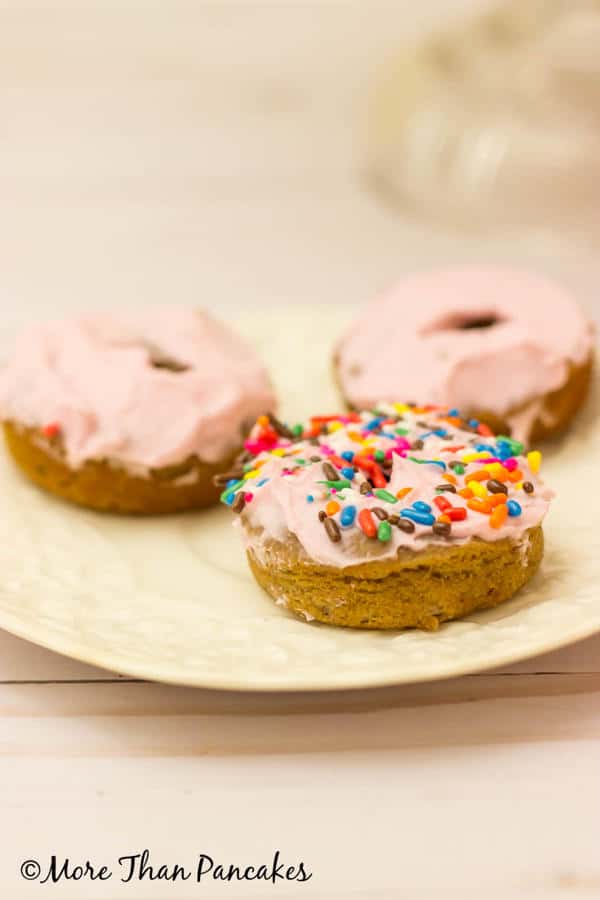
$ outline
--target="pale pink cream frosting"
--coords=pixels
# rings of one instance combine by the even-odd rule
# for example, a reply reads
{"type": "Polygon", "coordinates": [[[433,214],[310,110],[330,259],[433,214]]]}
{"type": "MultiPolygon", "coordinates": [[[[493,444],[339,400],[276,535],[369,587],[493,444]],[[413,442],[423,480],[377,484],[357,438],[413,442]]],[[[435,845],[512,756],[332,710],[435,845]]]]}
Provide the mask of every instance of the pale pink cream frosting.
{"type": "Polygon", "coordinates": [[[89,315],[82,318],[31,325],[18,339],[14,354],[0,374],[0,417],[31,428],[58,424],[68,464],[77,468],[89,460],[107,459],[126,468],[146,470],[177,464],[194,454],[207,463],[219,462],[240,447],[246,430],[260,413],[274,409],[276,401],[268,374],[253,350],[222,324],[200,310],[176,306],[147,307],[142,311],[89,315]]]}
{"type": "MultiPolygon", "coordinates": [[[[243,490],[252,496],[235,524],[241,529],[246,546],[260,559],[267,561],[272,541],[285,542],[295,536],[309,561],[331,566],[343,567],[371,561],[395,558],[399,548],[418,552],[432,545],[447,546],[466,543],[475,538],[491,542],[506,539],[514,541],[516,553],[526,549],[527,531],[542,524],[554,494],[532,470],[528,458],[518,456],[517,461],[525,482],[530,482],[535,490],[531,494],[512,484],[508,485],[510,498],[517,501],[522,511],[520,515],[507,518],[501,528],[492,528],[489,516],[468,509],[468,499],[453,493],[442,494],[454,507],[468,510],[468,518],[452,525],[451,537],[435,536],[430,526],[417,524],[412,535],[393,526],[390,541],[367,540],[356,523],[362,509],[384,508],[388,514],[400,514],[420,501],[428,504],[436,518],[442,514],[435,504],[437,489],[444,482],[444,472],[436,465],[418,463],[412,460],[458,460],[473,453],[474,444],[492,440],[449,426],[449,438],[427,435],[424,449],[406,451],[408,455],[404,457],[394,452],[391,477],[386,490],[394,495],[408,487],[412,488],[410,494],[394,503],[360,493],[360,485],[364,478],[358,475],[338,496],[341,508],[352,506],[356,508],[356,518],[351,528],[341,525],[341,509],[334,517],[340,527],[341,539],[338,543],[331,541],[318,515],[335,496],[330,495],[323,482],[325,478],[320,461],[304,466],[292,475],[294,455],[306,461],[316,454],[326,462],[332,452],[340,457],[344,451],[359,452],[360,448],[350,434],[356,431],[356,424],[351,424],[319,439],[326,452],[306,441],[290,446],[290,455],[278,456],[265,452],[257,458],[263,462],[254,475],[246,480],[243,490]],[[448,454],[447,448],[465,444],[465,450],[448,454]]],[[[436,415],[405,412],[401,424],[409,431],[405,439],[411,444],[431,429],[423,427],[423,419],[436,428],[436,415]]],[[[371,449],[389,452],[391,444],[389,436],[372,438],[371,449]]],[[[482,464],[474,461],[466,466],[466,475],[457,478],[459,489],[468,483],[468,474],[480,469],[482,464]]],[[[380,402],[376,409],[393,413],[393,407],[380,402]]],[[[374,414],[364,413],[363,421],[368,422],[374,414]]]]}
{"type": "Polygon", "coordinates": [[[595,339],[594,328],[577,303],[562,286],[542,276],[523,271],[488,268],[462,268],[415,274],[404,279],[368,305],[340,341],[337,349],[338,371],[343,394],[355,408],[368,408],[378,401],[404,399],[459,407],[464,411],[484,409],[506,418],[508,412],[519,407],[519,412],[510,423],[515,438],[527,442],[532,425],[542,410],[543,396],[562,387],[568,379],[571,364],[581,366],[592,356],[595,339]],[[496,323],[485,328],[464,328],[467,323],[487,319],[496,323]]]}

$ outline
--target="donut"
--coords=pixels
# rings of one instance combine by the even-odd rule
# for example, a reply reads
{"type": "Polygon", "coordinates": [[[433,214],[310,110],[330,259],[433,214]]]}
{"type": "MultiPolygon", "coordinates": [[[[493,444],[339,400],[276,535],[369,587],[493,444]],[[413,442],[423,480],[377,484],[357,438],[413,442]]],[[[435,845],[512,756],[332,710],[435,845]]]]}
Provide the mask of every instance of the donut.
{"type": "Polygon", "coordinates": [[[488,423],[497,434],[507,434],[526,444],[539,442],[565,430],[586,398],[592,375],[595,336],[593,325],[563,287],[542,276],[522,271],[486,268],[462,268],[415,274],[407,277],[369,304],[339,341],[334,356],[335,374],[343,396],[350,408],[368,408],[381,401],[408,397],[415,403],[429,402],[461,409],[465,415],[488,423]]]}
{"type": "Polygon", "coordinates": [[[237,477],[228,483],[220,499],[236,513],[235,524],[241,532],[250,569],[259,585],[278,603],[305,620],[361,629],[438,629],[441,623],[504,603],[529,582],[539,568],[544,549],[542,523],[554,494],[540,480],[541,452],[524,454],[523,444],[510,437],[495,438],[487,425],[463,420],[455,410],[380,403],[375,411],[313,417],[306,427],[278,428],[269,418],[261,417],[251,432],[237,477]]]}
{"type": "Polygon", "coordinates": [[[138,515],[170,513],[205,507],[218,502],[219,492],[213,483],[214,475],[228,467],[240,452],[246,432],[261,411],[274,408],[275,399],[267,373],[253,351],[229,329],[202,311],[176,306],[158,306],[139,311],[92,314],[81,318],[31,325],[18,339],[14,353],[0,376],[0,415],[8,448],[21,470],[37,485],[66,500],[96,510],[138,515]]]}

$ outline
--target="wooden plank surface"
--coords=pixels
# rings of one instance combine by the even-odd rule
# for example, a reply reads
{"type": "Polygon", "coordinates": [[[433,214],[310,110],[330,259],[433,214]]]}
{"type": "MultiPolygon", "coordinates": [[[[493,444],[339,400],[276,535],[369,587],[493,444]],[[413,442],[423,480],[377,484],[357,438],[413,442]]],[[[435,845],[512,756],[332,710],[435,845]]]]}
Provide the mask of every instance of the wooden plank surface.
{"type": "Polygon", "coordinates": [[[192,693],[143,685],[96,684],[91,705],[89,685],[66,686],[12,686],[2,689],[0,710],[3,736],[0,756],[62,757],[239,755],[317,753],[488,745],[600,740],[600,719],[594,714],[600,699],[600,675],[580,676],[480,676],[434,690],[406,689],[396,695],[391,710],[384,707],[391,702],[371,697],[324,698],[319,701],[280,698],[270,706],[250,696],[243,711],[241,698],[225,699],[210,706],[192,693]],[[104,727],[112,719],[118,720],[118,733],[104,727]],[[37,734],[46,734],[43,743],[35,740],[37,734]]]}
{"type": "MultiPolygon", "coordinates": [[[[600,637],[508,669],[445,683],[338,695],[272,697],[186,690],[130,681],[61,657],[0,632],[0,888],[10,900],[43,892],[18,876],[20,861],[57,854],[102,862],[147,846],[161,862],[188,861],[204,850],[234,863],[266,858],[277,847],[294,860],[304,857],[316,874],[308,885],[277,888],[278,895],[351,900],[590,898],[599,896],[600,637]]],[[[359,302],[398,273],[420,261],[466,254],[462,240],[404,223],[365,188],[362,118],[374,72],[395,46],[466,10],[491,5],[484,0],[411,3],[400,0],[176,0],[168,4],[139,0],[0,0],[0,343],[23,318],[86,306],[197,298],[217,310],[242,303],[359,302]]],[[[83,898],[262,897],[252,885],[117,884],[46,885],[47,896],[83,898]]],[[[488,244],[469,252],[504,255],[504,245],[488,244]]],[[[549,253],[525,242],[510,253],[549,253]]]]}
{"type": "MultiPolygon", "coordinates": [[[[228,861],[268,858],[278,846],[287,858],[304,859],[316,875],[312,883],[303,887],[302,894],[311,897],[510,897],[597,897],[597,799],[590,790],[588,774],[597,746],[566,740],[558,745],[450,748],[340,754],[224,759],[137,760],[134,766],[126,760],[55,759],[33,767],[30,758],[13,762],[11,780],[20,792],[3,782],[3,815],[10,817],[11,826],[3,840],[3,852],[16,859],[39,858],[67,849],[71,857],[111,861],[118,855],[150,846],[156,859],[183,861],[204,850],[228,861]]],[[[93,886],[57,896],[124,897],[258,896],[245,886],[199,892],[190,885],[164,886],[142,884],[137,893],[133,885],[110,885],[111,893],[99,891],[93,886]]],[[[26,885],[10,896],[34,896],[32,886],[26,885]]]]}

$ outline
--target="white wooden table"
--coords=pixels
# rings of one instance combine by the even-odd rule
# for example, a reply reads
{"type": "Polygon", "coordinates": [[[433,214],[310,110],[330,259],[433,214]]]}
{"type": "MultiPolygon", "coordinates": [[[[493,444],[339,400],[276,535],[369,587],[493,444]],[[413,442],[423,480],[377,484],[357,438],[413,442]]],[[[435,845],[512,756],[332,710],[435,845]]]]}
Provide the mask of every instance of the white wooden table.
{"type": "MultiPolygon", "coordinates": [[[[600,638],[501,672],[419,687],[312,697],[220,694],[137,683],[72,662],[0,632],[0,884],[2,897],[136,898],[305,896],[326,899],[448,898],[497,900],[600,897],[600,638]],[[21,862],[59,857],[115,866],[117,857],[148,848],[155,864],[191,863],[200,852],[240,865],[269,859],[278,847],[290,863],[303,859],[315,876],[306,886],[213,885],[99,882],[29,884],[18,875],[21,862]]],[[[484,0],[413,3],[358,0],[242,0],[153,2],[149,0],[0,0],[0,338],[22,319],[80,306],[195,299],[218,310],[244,303],[355,302],[417,260],[454,255],[458,241],[404,225],[364,189],[359,119],[376,62],[402,39],[463,8],[484,6],[484,0]]]]}

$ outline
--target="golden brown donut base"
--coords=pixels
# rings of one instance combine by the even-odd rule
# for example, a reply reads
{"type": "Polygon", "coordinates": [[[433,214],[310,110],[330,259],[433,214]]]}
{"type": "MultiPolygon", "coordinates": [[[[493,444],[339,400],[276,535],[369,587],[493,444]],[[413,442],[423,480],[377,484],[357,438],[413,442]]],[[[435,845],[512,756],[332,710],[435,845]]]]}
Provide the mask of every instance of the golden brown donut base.
{"type": "MultiPolygon", "coordinates": [[[[532,427],[529,444],[533,445],[544,440],[557,436],[566,430],[586,400],[590,387],[594,364],[594,357],[592,353],[588,359],[581,367],[570,363],[569,376],[563,387],[544,396],[542,408],[532,427]]],[[[461,413],[468,418],[475,418],[487,424],[495,434],[510,435],[511,430],[507,420],[517,416],[526,409],[529,403],[509,409],[506,420],[481,406],[470,409],[461,409],[461,413]]],[[[354,409],[345,396],[343,390],[336,361],[334,360],[335,378],[345,403],[349,409],[354,409]]],[[[405,398],[394,398],[403,403],[405,398]]]]}
{"type": "Polygon", "coordinates": [[[333,625],[363,629],[395,629],[416,628],[434,632],[442,622],[463,617],[477,610],[493,608],[513,597],[535,574],[543,557],[544,541],[542,527],[538,526],[525,533],[523,549],[517,549],[510,538],[491,543],[476,539],[464,544],[431,545],[422,551],[400,550],[397,559],[376,561],[343,568],[323,566],[306,559],[294,535],[287,543],[272,541],[266,545],[266,561],[259,561],[250,548],[247,555],[250,567],[258,583],[264,590],[298,616],[333,625]]]}
{"type": "Polygon", "coordinates": [[[65,462],[60,440],[46,438],[36,429],[22,427],[11,422],[5,422],[3,427],[6,441],[10,452],[20,469],[39,487],[65,500],[94,510],[131,515],[156,515],[174,513],[207,507],[217,502],[220,492],[212,483],[213,476],[228,469],[231,465],[236,454],[215,464],[208,464],[193,456],[180,465],[151,471],[147,477],[137,476],[106,461],[89,461],[79,468],[73,469],[65,462]],[[178,483],[184,476],[189,476],[190,482],[178,483]]]}

